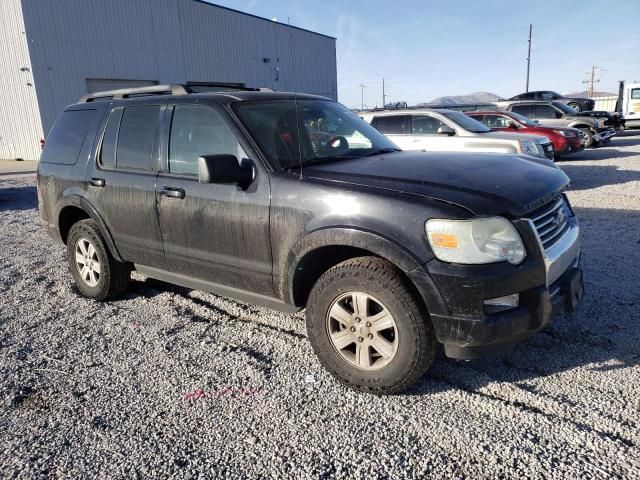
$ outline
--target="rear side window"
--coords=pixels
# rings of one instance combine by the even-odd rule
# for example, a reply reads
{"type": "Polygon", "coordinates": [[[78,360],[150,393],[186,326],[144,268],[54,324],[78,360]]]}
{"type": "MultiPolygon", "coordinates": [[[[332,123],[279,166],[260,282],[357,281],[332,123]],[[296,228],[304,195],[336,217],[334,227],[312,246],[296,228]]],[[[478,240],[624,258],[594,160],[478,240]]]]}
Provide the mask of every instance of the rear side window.
{"type": "Polygon", "coordinates": [[[407,115],[396,115],[394,116],[384,116],[374,117],[371,124],[379,131],[384,134],[411,134],[411,117],[407,115]]]}
{"type": "Polygon", "coordinates": [[[635,88],[631,90],[631,99],[637,100],[640,99],[640,88],[635,88]]]}
{"type": "Polygon", "coordinates": [[[153,149],[159,122],[160,105],[146,105],[140,106],[126,107],[122,115],[116,147],[116,167],[143,170],[155,170],[153,155],[153,149]]]}
{"type": "Polygon", "coordinates": [[[210,107],[199,105],[176,105],[172,119],[169,146],[169,170],[174,173],[197,175],[198,171],[197,158],[203,155],[230,154],[239,157],[245,156],[236,138],[219,113],[210,107]]]}
{"type": "Polygon", "coordinates": [[[71,165],[76,163],[85,138],[89,129],[92,124],[96,114],[96,110],[90,109],[84,110],[64,111],[59,117],[52,128],[47,137],[44,150],[41,157],[41,161],[45,163],[51,163],[71,165]]]}

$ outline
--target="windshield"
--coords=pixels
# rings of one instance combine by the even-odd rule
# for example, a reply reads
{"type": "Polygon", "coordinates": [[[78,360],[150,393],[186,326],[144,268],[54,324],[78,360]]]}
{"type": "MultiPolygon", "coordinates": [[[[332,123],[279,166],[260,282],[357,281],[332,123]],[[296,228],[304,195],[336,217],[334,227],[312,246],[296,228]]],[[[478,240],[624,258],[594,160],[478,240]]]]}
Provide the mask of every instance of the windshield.
{"type": "Polygon", "coordinates": [[[553,102],[553,106],[561,110],[565,113],[570,115],[574,115],[578,112],[576,110],[562,103],[558,102],[553,102]]]}
{"type": "Polygon", "coordinates": [[[308,164],[356,158],[379,153],[399,150],[390,140],[351,111],[339,103],[327,100],[290,100],[253,101],[236,103],[234,108],[241,120],[273,165],[285,169],[308,164]]]}
{"type": "Polygon", "coordinates": [[[450,111],[446,112],[440,112],[447,118],[452,121],[465,130],[475,133],[484,133],[491,132],[491,129],[487,127],[478,121],[468,116],[461,112],[455,111],[450,111]]]}
{"type": "Polygon", "coordinates": [[[518,113],[514,112],[509,112],[509,115],[518,120],[519,122],[528,126],[538,126],[538,124],[537,124],[528,118],[518,113]]]}

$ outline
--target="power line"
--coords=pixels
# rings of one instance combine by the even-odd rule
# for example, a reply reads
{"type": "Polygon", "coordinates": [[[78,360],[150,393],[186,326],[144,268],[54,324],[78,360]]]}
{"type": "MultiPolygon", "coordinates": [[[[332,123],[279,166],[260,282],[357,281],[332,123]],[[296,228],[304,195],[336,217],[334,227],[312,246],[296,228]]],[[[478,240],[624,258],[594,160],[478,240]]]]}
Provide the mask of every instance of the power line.
{"type": "Polygon", "coordinates": [[[588,85],[588,96],[593,98],[594,90],[594,83],[599,83],[601,78],[596,78],[596,73],[601,73],[605,72],[605,70],[595,65],[592,65],[591,71],[586,73],[589,77],[581,82],[588,85]]]}
{"type": "Polygon", "coordinates": [[[368,86],[363,83],[359,84],[359,86],[361,89],[361,109],[365,110],[364,109],[364,88],[368,88],[366,87],[368,86]]]}

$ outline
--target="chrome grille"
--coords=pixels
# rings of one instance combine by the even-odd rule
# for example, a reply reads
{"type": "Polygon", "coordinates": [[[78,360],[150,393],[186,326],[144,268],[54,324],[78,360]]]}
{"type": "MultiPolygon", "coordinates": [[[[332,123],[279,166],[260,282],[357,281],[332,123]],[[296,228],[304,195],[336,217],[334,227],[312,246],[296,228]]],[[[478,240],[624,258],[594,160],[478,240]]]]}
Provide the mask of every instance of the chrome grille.
{"type": "Polygon", "coordinates": [[[563,197],[560,197],[532,212],[528,216],[533,223],[539,238],[545,250],[551,247],[569,228],[568,219],[570,212],[563,197]]]}

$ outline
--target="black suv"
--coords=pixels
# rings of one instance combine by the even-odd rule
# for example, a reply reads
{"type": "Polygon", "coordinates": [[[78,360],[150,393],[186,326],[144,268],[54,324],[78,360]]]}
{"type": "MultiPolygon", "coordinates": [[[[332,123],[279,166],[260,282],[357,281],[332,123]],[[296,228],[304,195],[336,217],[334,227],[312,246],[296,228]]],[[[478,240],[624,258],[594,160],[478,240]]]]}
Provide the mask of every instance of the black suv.
{"type": "Polygon", "coordinates": [[[181,85],[97,93],[65,109],[49,133],[37,172],[40,215],[54,238],[66,244],[71,274],[82,294],[100,301],[117,297],[127,289],[132,269],[149,277],[287,311],[305,309],[308,337],[322,364],[344,383],[381,394],[400,391],[418,380],[431,365],[440,341],[450,357],[468,359],[507,349],[546,326],[560,310],[573,310],[583,294],[578,223],[563,192],[569,181],[564,173],[546,161],[518,155],[401,152],[385,137],[341,104],[318,96],[245,90],[193,94],[181,85]]]}

